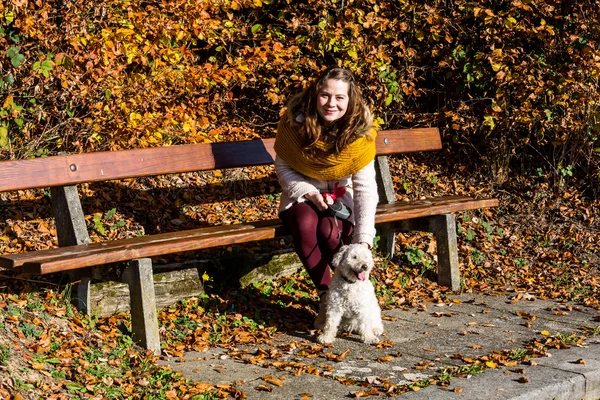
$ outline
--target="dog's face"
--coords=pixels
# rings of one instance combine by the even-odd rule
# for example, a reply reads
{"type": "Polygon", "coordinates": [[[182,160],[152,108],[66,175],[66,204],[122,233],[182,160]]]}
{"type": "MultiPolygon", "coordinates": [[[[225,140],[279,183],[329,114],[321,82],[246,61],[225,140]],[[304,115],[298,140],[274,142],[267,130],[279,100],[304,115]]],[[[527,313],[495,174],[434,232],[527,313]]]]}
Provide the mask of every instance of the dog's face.
{"type": "Polygon", "coordinates": [[[335,270],[335,274],[340,274],[347,281],[354,282],[358,280],[363,281],[368,280],[371,271],[374,265],[372,254],[370,250],[360,244],[343,245],[335,255],[332,261],[332,265],[335,270]]]}

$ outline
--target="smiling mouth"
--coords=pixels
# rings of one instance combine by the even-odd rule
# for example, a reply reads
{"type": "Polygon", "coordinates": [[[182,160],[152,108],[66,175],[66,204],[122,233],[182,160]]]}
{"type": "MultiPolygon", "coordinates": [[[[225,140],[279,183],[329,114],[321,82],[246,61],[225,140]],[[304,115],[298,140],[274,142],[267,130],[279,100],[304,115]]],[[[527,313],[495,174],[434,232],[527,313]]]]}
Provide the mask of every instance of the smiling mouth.
{"type": "Polygon", "coordinates": [[[367,275],[365,271],[361,271],[356,274],[357,278],[362,281],[365,281],[367,277],[367,275]]]}

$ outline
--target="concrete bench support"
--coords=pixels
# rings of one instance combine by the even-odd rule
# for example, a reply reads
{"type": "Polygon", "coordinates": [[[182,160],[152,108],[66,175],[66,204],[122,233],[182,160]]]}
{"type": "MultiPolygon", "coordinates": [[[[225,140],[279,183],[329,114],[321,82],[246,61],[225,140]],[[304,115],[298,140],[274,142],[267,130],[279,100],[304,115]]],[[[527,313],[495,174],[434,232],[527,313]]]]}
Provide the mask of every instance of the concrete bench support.
{"type": "MultiPolygon", "coordinates": [[[[85,244],[89,244],[90,240],[79,195],[77,185],[54,187],[50,188],[53,213],[55,218],[57,235],[58,242],[60,247],[85,244]]],[[[78,309],[87,315],[90,310],[90,290],[91,278],[83,271],[71,271],[67,273],[69,281],[74,282],[78,282],[75,286],[75,293],[78,309]]]]}
{"type": "MultiPolygon", "coordinates": [[[[379,199],[379,203],[390,204],[397,202],[393,183],[389,167],[387,156],[376,156],[375,161],[376,176],[379,199]]],[[[379,249],[389,258],[393,257],[395,248],[395,230],[393,224],[381,224],[377,226],[377,234],[379,237],[379,249]]]]}
{"type": "MultiPolygon", "coordinates": [[[[158,327],[152,265],[150,257],[136,260],[132,260],[120,279],[129,286],[130,294],[133,340],[145,348],[160,354],[160,342],[158,327]]],[[[88,244],[90,240],[78,192],[77,185],[72,186],[52,187],[51,191],[53,212],[56,220],[58,241],[60,247],[75,245],[88,244]]],[[[93,278],[103,280],[108,278],[101,275],[98,267],[72,271],[68,273],[70,281],[77,281],[76,288],[76,297],[79,310],[86,314],[90,314],[91,306],[90,290],[93,278]]]]}
{"type": "Polygon", "coordinates": [[[436,238],[437,246],[438,268],[438,284],[451,288],[452,291],[460,291],[460,275],[458,263],[458,254],[455,216],[451,213],[399,221],[395,224],[399,230],[406,231],[421,231],[433,233],[436,238]]]}
{"type": "Polygon", "coordinates": [[[150,258],[132,260],[124,271],[121,279],[129,285],[130,297],[131,313],[133,340],[137,342],[145,348],[153,351],[157,354],[160,354],[160,340],[158,328],[155,294],[153,275],[152,262],[150,258]]]}

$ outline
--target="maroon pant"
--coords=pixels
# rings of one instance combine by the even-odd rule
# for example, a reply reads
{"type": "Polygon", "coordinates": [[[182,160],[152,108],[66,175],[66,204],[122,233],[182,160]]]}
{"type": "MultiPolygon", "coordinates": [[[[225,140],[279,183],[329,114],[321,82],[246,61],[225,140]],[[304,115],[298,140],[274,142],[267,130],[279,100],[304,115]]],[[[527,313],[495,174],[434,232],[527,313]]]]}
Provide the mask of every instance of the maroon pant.
{"type": "Polygon", "coordinates": [[[308,201],[295,204],[280,215],[285,225],[290,231],[295,249],[313,282],[318,290],[327,290],[331,279],[330,264],[334,254],[342,244],[350,243],[353,226],[349,221],[336,219],[325,212],[319,211],[313,203],[308,201]]]}

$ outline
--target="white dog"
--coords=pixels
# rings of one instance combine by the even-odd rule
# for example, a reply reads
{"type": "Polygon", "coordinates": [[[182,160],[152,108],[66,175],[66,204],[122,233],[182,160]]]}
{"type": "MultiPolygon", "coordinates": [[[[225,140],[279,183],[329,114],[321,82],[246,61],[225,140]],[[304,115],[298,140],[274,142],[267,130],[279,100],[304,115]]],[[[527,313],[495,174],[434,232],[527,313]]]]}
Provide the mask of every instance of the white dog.
{"type": "Polygon", "coordinates": [[[338,329],[358,333],[364,343],[371,344],[380,342],[377,336],[383,334],[383,328],[380,309],[373,286],[369,279],[369,275],[374,265],[373,257],[370,250],[359,244],[343,245],[331,261],[335,271],[329,289],[326,295],[325,316],[319,315],[317,320],[324,320],[323,333],[316,338],[319,343],[332,343],[335,339],[338,329]]]}

